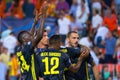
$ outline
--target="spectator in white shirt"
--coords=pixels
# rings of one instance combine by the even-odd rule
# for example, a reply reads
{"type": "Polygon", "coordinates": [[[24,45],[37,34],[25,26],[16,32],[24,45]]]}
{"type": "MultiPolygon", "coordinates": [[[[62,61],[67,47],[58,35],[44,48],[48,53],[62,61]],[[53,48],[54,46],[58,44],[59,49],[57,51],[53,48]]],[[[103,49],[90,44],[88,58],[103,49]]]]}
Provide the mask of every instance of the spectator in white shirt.
{"type": "Polygon", "coordinates": [[[58,27],[58,32],[61,36],[63,42],[65,42],[66,35],[70,30],[70,25],[71,23],[69,19],[65,17],[65,14],[62,10],[60,13],[60,18],[58,20],[58,25],[59,29],[58,27]]]}
{"type": "Polygon", "coordinates": [[[92,28],[95,29],[97,29],[101,24],[102,26],[103,20],[101,16],[100,17],[98,10],[93,10],[92,25],[92,28]]]}
{"type": "Polygon", "coordinates": [[[86,46],[89,48],[93,47],[92,38],[93,40],[93,34],[91,33],[87,33],[89,34],[85,37],[83,37],[79,40],[79,44],[86,46]]]}
{"type": "Polygon", "coordinates": [[[86,23],[88,19],[88,15],[86,11],[85,5],[81,5],[81,6],[82,7],[78,8],[80,10],[77,10],[76,17],[76,22],[80,24],[86,24],[86,23]],[[79,11],[80,11],[80,12],[79,13],[79,11]]]}
{"type": "Polygon", "coordinates": [[[11,32],[9,36],[6,37],[3,41],[3,46],[7,48],[8,49],[8,53],[12,54],[13,52],[14,54],[14,50],[16,46],[17,42],[17,40],[13,32],[11,32]]]}

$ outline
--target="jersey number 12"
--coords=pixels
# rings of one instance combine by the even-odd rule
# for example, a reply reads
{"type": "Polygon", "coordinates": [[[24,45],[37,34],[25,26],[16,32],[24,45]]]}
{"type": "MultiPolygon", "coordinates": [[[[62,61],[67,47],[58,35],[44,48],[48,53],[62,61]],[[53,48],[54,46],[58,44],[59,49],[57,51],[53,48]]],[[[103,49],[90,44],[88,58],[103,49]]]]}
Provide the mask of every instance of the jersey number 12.
{"type": "Polygon", "coordinates": [[[44,57],[46,58],[42,59],[42,62],[46,63],[45,64],[45,70],[44,75],[55,74],[59,74],[59,70],[55,70],[59,67],[59,58],[55,57],[50,58],[50,63],[49,65],[49,61],[48,57],[44,57]],[[51,68],[51,70],[49,66],[53,66],[51,68]]]}

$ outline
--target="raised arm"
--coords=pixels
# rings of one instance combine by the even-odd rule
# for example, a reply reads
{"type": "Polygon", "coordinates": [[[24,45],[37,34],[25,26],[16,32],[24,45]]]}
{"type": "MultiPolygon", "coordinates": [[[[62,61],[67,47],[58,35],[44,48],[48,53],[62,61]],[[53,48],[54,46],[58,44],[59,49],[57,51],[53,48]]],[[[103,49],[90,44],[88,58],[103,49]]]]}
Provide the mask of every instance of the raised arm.
{"type": "Polygon", "coordinates": [[[41,22],[36,34],[36,35],[33,40],[32,43],[32,47],[38,46],[37,45],[42,38],[44,29],[45,15],[46,17],[47,4],[45,5],[44,6],[42,10],[42,14],[40,22],[41,20],[41,22]]]}
{"type": "Polygon", "coordinates": [[[33,36],[35,32],[35,26],[37,25],[38,21],[42,15],[43,14],[39,14],[37,10],[35,10],[35,14],[34,23],[33,22],[32,27],[30,31],[30,32],[33,36]]]}

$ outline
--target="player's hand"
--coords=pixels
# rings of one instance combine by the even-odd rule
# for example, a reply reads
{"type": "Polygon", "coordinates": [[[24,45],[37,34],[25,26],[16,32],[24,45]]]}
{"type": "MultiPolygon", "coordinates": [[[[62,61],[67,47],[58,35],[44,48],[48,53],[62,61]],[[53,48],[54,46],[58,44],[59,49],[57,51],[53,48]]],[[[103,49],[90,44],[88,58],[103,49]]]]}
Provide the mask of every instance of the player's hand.
{"type": "Polygon", "coordinates": [[[35,16],[34,21],[36,24],[42,15],[42,13],[39,13],[38,10],[35,10],[35,16]]]}
{"type": "Polygon", "coordinates": [[[80,55],[79,59],[83,59],[82,60],[86,59],[89,55],[88,51],[82,51],[82,53],[80,55]]]}

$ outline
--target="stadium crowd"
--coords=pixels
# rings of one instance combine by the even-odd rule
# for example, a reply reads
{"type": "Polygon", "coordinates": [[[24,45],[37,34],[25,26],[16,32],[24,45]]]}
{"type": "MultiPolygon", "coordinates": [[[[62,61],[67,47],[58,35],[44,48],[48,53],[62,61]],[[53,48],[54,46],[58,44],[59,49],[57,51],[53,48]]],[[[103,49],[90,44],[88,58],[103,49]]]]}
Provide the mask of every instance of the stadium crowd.
{"type": "MultiPolygon", "coordinates": [[[[50,6],[47,11],[47,17],[56,18],[57,29],[55,33],[61,35],[62,39],[61,39],[63,44],[60,46],[67,46],[66,36],[69,31],[76,31],[80,34],[79,35],[80,38],[78,43],[86,46],[90,49],[90,53],[93,58],[94,61],[98,67],[99,72],[101,77],[101,80],[120,80],[120,0],[53,0],[50,6]]],[[[11,27],[8,27],[8,29],[1,32],[0,47],[0,80],[18,80],[18,79],[20,75],[20,68],[16,55],[15,56],[16,49],[19,44],[17,40],[17,36],[15,36],[13,32],[11,27]]],[[[41,11],[40,10],[40,6],[42,5],[38,2],[41,0],[0,0],[0,15],[1,19],[13,18],[23,20],[21,19],[28,18],[34,18],[35,10],[41,11]]],[[[48,33],[52,30],[50,26],[49,26],[44,29],[46,29],[48,33]]],[[[91,74],[90,76],[92,80],[93,75],[91,74]]]]}

